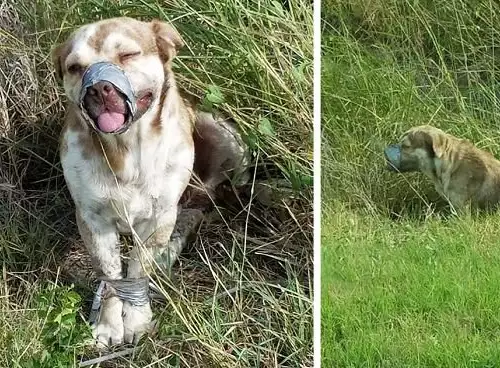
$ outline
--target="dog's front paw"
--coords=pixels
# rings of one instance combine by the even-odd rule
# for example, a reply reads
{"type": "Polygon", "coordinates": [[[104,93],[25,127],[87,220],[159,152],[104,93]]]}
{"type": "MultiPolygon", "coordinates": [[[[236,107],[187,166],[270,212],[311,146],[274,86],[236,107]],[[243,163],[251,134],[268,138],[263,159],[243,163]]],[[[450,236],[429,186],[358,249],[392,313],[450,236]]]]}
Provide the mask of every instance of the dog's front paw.
{"type": "Polygon", "coordinates": [[[123,343],[124,332],[124,328],[122,315],[123,307],[123,302],[116,297],[111,297],[104,300],[97,324],[93,326],[93,335],[97,343],[98,347],[103,348],[123,343]]]}
{"type": "Polygon", "coordinates": [[[137,343],[144,333],[148,332],[152,325],[152,312],[151,307],[149,303],[139,306],[132,305],[131,303],[125,301],[123,305],[123,313],[124,335],[124,341],[127,343],[137,343]]]}

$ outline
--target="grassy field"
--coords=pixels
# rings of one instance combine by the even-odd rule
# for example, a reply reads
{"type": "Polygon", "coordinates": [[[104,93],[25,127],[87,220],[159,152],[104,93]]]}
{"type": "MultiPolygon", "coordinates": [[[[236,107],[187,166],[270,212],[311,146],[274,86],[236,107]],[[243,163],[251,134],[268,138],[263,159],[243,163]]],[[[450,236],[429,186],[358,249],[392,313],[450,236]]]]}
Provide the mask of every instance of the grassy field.
{"type": "Polygon", "coordinates": [[[500,37],[500,8],[497,3],[486,1],[469,2],[458,0],[431,2],[386,0],[341,2],[323,0],[322,101],[323,110],[322,189],[323,202],[322,237],[322,364],[327,367],[500,367],[500,301],[497,288],[500,280],[499,214],[474,214],[460,218],[452,215],[427,179],[418,174],[398,175],[386,171],[382,148],[398,139],[405,130],[414,125],[431,124],[471,141],[500,157],[498,41],[500,37]]]}
{"type": "Polygon", "coordinates": [[[55,78],[50,59],[50,48],[63,40],[76,26],[107,17],[125,15],[146,19],[157,18],[170,20],[182,34],[187,45],[176,60],[174,69],[182,86],[200,97],[218,101],[217,106],[234,117],[252,148],[256,164],[252,173],[256,181],[271,185],[272,203],[253,198],[252,185],[241,190],[239,200],[220,204],[219,214],[203,225],[195,242],[184,251],[171,279],[159,279],[168,301],[155,304],[154,311],[161,325],[156,337],[145,339],[133,355],[106,362],[105,367],[306,367],[312,365],[312,58],[313,21],[310,1],[300,0],[282,6],[281,2],[258,0],[218,2],[213,0],[149,2],[137,0],[100,1],[37,0],[26,2],[0,1],[0,367],[70,367],[97,354],[87,345],[88,329],[85,324],[93,290],[88,281],[89,265],[75,226],[72,203],[66,190],[58,158],[57,145],[63,114],[64,95],[55,78]]]}

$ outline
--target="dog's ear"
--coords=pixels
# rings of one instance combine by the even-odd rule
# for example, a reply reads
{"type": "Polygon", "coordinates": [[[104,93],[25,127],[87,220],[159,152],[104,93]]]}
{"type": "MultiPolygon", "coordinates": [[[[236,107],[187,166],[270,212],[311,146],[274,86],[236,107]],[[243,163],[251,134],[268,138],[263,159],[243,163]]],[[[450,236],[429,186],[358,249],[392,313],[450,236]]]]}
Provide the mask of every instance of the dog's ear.
{"type": "Polygon", "coordinates": [[[419,147],[424,149],[428,152],[431,157],[441,158],[444,152],[445,142],[446,137],[443,135],[435,132],[431,132],[423,130],[416,129],[409,132],[409,136],[412,143],[415,147],[419,147]]]}
{"type": "Polygon", "coordinates": [[[165,22],[157,20],[153,20],[152,23],[152,28],[156,38],[156,42],[160,56],[163,62],[165,63],[173,59],[176,55],[179,49],[184,46],[184,42],[179,34],[175,28],[171,25],[165,22]]]}
{"type": "Polygon", "coordinates": [[[444,153],[446,148],[447,138],[444,134],[436,133],[432,132],[434,133],[427,133],[431,142],[432,150],[434,152],[434,156],[437,158],[441,158],[442,157],[444,153]]]}
{"type": "Polygon", "coordinates": [[[59,81],[62,81],[63,77],[63,62],[64,62],[63,58],[64,56],[67,52],[67,43],[63,43],[58,45],[53,49],[51,53],[52,61],[55,71],[56,77],[59,81]]]}

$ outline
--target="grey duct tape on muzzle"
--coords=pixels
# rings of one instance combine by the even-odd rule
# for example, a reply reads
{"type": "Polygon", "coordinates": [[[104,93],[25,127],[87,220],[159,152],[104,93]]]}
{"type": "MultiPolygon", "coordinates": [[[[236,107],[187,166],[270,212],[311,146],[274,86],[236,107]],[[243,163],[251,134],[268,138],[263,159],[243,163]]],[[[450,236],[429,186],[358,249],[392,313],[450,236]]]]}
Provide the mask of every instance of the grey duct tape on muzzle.
{"type": "Polygon", "coordinates": [[[401,146],[398,144],[393,144],[385,148],[384,152],[390,168],[395,170],[400,168],[401,164],[401,146]]]}
{"type": "MultiPolygon", "coordinates": [[[[137,111],[135,93],[129,80],[122,69],[116,65],[108,62],[99,62],[91,65],[87,68],[82,78],[82,84],[79,102],[82,111],[86,114],[84,106],[84,99],[89,88],[102,81],[106,81],[112,84],[120,92],[125,96],[127,105],[129,109],[129,120],[125,126],[128,126],[129,121],[133,121],[137,111]]],[[[86,116],[92,125],[94,129],[98,130],[91,118],[86,116]]],[[[115,133],[120,133],[120,131],[115,133]]]]}

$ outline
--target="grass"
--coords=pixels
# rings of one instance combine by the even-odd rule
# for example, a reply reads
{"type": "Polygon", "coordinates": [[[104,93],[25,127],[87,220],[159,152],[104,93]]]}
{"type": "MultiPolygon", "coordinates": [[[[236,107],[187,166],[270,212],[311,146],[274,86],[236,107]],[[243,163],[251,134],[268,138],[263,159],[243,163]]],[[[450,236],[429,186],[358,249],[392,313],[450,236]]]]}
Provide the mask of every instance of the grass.
{"type": "Polygon", "coordinates": [[[500,365],[500,353],[498,348],[499,324],[497,285],[499,279],[498,214],[475,214],[459,218],[452,215],[447,205],[437,195],[431,183],[420,174],[394,175],[386,170],[382,151],[385,146],[397,140],[404,131],[414,125],[431,124],[464,138],[500,157],[497,51],[500,28],[496,22],[500,9],[496,3],[485,1],[416,2],[388,0],[339,2],[331,0],[323,2],[322,97],[322,194],[323,198],[322,245],[322,364],[329,367],[491,367],[500,365]]]}
{"type": "Polygon", "coordinates": [[[250,185],[239,193],[239,200],[220,204],[218,215],[203,225],[195,242],[185,250],[170,279],[159,279],[168,300],[153,307],[160,324],[157,337],[145,340],[132,356],[114,359],[105,366],[114,367],[304,367],[312,365],[312,81],[312,7],[308,1],[295,1],[284,7],[277,2],[262,0],[216,2],[211,0],[166,2],[145,2],[136,0],[98,1],[39,0],[15,5],[5,0],[0,2],[0,253],[2,270],[0,286],[0,367],[27,367],[29,359],[49,367],[75,365],[81,357],[90,358],[96,354],[71,333],[83,333],[93,291],[88,261],[75,226],[72,202],[66,189],[58,159],[57,144],[62,121],[64,96],[55,78],[50,60],[50,49],[79,25],[107,17],[125,15],[148,19],[155,18],[168,19],[179,29],[188,46],[181,52],[174,69],[182,86],[202,98],[208,93],[215,93],[224,100],[218,107],[234,117],[252,148],[256,164],[253,172],[256,182],[281,183],[272,190],[274,201],[270,207],[257,199],[250,185]],[[64,331],[63,343],[57,351],[49,344],[56,336],[53,331],[64,331]],[[81,308],[70,286],[71,282],[82,299],[81,308]],[[67,304],[49,303],[55,296],[67,304]],[[47,354],[51,355],[49,363],[41,363],[47,354]]]}
{"type": "Polygon", "coordinates": [[[497,287],[500,277],[498,242],[498,216],[490,219],[432,219],[418,224],[408,219],[396,225],[390,220],[356,215],[346,211],[324,220],[323,253],[324,260],[336,265],[335,269],[324,270],[322,292],[324,300],[322,323],[323,327],[323,362],[324,366],[377,367],[495,367],[500,360],[499,336],[500,322],[497,287]]]}

